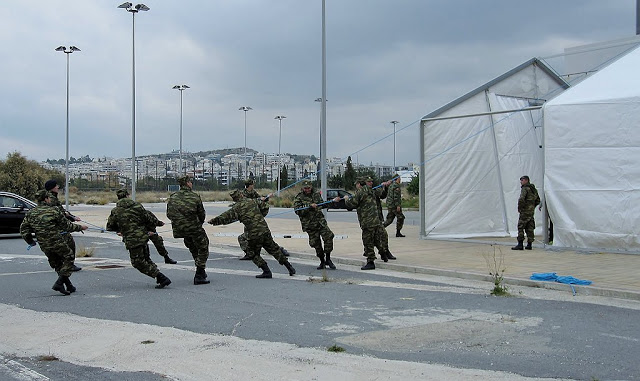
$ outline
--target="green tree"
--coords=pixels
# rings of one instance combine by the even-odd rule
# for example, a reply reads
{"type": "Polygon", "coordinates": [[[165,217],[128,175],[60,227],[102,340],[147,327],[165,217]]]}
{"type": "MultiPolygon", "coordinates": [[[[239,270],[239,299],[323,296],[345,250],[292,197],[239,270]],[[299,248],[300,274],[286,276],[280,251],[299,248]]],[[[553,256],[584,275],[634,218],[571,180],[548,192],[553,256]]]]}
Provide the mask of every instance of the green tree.
{"type": "Polygon", "coordinates": [[[64,174],[58,171],[48,170],[35,161],[27,159],[17,152],[8,153],[6,160],[0,162],[0,189],[21,195],[22,196],[31,199],[35,199],[35,194],[38,190],[43,188],[46,181],[50,179],[55,179],[60,184],[64,184],[64,174]]]}
{"type": "Polygon", "coordinates": [[[346,167],[343,179],[343,185],[345,189],[350,190],[356,189],[354,184],[356,177],[356,173],[353,167],[352,162],[351,156],[349,156],[347,160],[346,167]]]}
{"type": "Polygon", "coordinates": [[[336,175],[330,176],[327,180],[327,182],[330,188],[343,188],[344,186],[344,180],[342,175],[338,174],[336,175]]]}
{"type": "Polygon", "coordinates": [[[288,184],[288,175],[287,166],[285,165],[282,166],[280,174],[281,182],[280,180],[281,185],[281,189],[286,187],[288,184]]]}
{"type": "Polygon", "coordinates": [[[414,171],[414,175],[411,180],[407,186],[407,190],[410,195],[415,196],[419,194],[419,188],[420,184],[419,179],[419,173],[414,171]]]}

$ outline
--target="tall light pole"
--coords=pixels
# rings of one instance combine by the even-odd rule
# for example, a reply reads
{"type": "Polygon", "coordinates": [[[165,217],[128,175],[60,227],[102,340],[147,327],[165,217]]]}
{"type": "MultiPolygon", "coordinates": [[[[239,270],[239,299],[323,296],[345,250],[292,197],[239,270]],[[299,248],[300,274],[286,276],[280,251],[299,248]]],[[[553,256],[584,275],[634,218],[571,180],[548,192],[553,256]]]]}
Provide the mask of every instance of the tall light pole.
{"type": "Polygon", "coordinates": [[[245,181],[248,177],[247,174],[248,170],[247,149],[247,112],[251,110],[252,110],[252,108],[248,106],[243,106],[238,109],[245,112],[244,113],[244,148],[245,170],[245,181]]]}
{"type": "Polygon", "coordinates": [[[274,118],[275,119],[279,120],[279,134],[278,155],[279,159],[278,172],[278,178],[277,193],[278,198],[280,194],[281,180],[282,163],[281,150],[281,134],[282,120],[286,118],[286,116],[279,115],[274,118]]]}
{"type": "Polygon", "coordinates": [[[180,128],[179,133],[180,131],[179,142],[179,173],[182,174],[183,168],[182,158],[183,150],[183,91],[191,87],[187,86],[189,85],[184,84],[182,85],[176,85],[171,88],[176,89],[180,91],[180,128]]]}
{"type": "Polygon", "coordinates": [[[66,54],[66,95],[66,148],[65,171],[65,207],[68,212],[69,208],[69,197],[68,193],[69,187],[69,58],[70,54],[76,51],[80,51],[80,49],[75,46],[70,46],[68,50],[65,46],[59,46],[54,50],[62,52],[66,54]]]}
{"type": "Polygon", "coordinates": [[[395,174],[396,168],[396,124],[400,123],[399,122],[395,120],[394,120],[389,123],[393,124],[394,131],[393,136],[393,153],[394,151],[393,158],[393,171],[395,174]]]}
{"type": "Polygon", "coordinates": [[[135,66],[135,14],[141,11],[147,11],[151,9],[143,4],[136,4],[135,6],[130,2],[125,2],[117,7],[124,9],[132,14],[132,162],[131,160],[132,170],[131,174],[132,178],[132,185],[131,198],[135,201],[136,191],[136,166],[135,143],[135,66]]]}
{"type": "MultiPolygon", "coordinates": [[[[322,83],[321,104],[321,120],[320,143],[321,177],[321,191],[324,198],[327,194],[327,187],[328,183],[327,174],[326,127],[326,105],[327,97],[326,74],[326,37],[325,6],[325,0],[322,0],[322,59],[322,72],[321,79],[322,83]]],[[[326,208],[324,212],[326,214],[326,208]]]]}

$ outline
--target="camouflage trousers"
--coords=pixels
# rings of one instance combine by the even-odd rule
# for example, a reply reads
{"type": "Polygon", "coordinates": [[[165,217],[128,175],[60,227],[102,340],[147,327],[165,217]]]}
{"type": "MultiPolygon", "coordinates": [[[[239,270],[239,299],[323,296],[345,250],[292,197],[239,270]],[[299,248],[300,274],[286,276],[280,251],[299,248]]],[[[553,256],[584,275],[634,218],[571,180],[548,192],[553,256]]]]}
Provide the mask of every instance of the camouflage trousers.
{"type": "Polygon", "coordinates": [[[131,262],[132,266],[142,273],[150,277],[154,278],[158,275],[159,271],[156,265],[150,258],[150,253],[148,243],[143,245],[134,247],[129,249],[130,257],[131,262]]]}
{"type": "Polygon", "coordinates": [[[402,228],[404,223],[405,217],[401,209],[398,212],[397,208],[388,208],[388,211],[386,219],[384,223],[384,227],[386,227],[392,224],[394,219],[397,217],[396,228],[397,231],[400,231],[402,228]]]}
{"type": "Polygon", "coordinates": [[[168,252],[164,245],[163,240],[163,239],[156,231],[156,234],[150,235],[149,238],[150,240],[153,244],[160,256],[164,257],[168,256],[168,252]]]}
{"type": "Polygon", "coordinates": [[[47,258],[50,266],[61,276],[71,276],[74,263],[74,254],[72,250],[66,245],[60,249],[43,251],[47,258]]]}
{"type": "Polygon", "coordinates": [[[206,268],[206,264],[209,256],[209,240],[203,228],[202,232],[196,235],[184,238],[184,244],[189,250],[195,262],[195,266],[198,268],[206,268]]]}
{"type": "Polygon", "coordinates": [[[320,229],[306,230],[309,238],[309,244],[311,247],[324,252],[324,254],[330,254],[333,250],[333,242],[334,234],[326,225],[319,228],[320,229]],[[323,242],[324,244],[324,250],[323,247],[323,242]]]}
{"type": "Polygon", "coordinates": [[[238,236],[238,242],[240,246],[240,247],[243,251],[243,252],[247,253],[247,252],[249,245],[247,237],[246,231],[244,232],[238,236]]]}
{"type": "Polygon", "coordinates": [[[287,259],[283,254],[280,247],[273,239],[271,232],[267,232],[254,239],[248,239],[248,244],[247,253],[250,257],[252,261],[256,266],[261,267],[266,263],[260,255],[261,248],[263,248],[278,261],[281,265],[288,261],[287,259]]]}
{"type": "Polygon", "coordinates": [[[384,226],[380,230],[380,246],[385,253],[389,252],[389,246],[388,242],[389,242],[388,238],[388,234],[384,226]]]}
{"type": "Polygon", "coordinates": [[[533,213],[520,213],[517,227],[518,229],[518,233],[517,237],[518,241],[524,241],[525,235],[526,233],[527,242],[532,243],[534,242],[534,238],[535,222],[533,213]]]}
{"type": "Polygon", "coordinates": [[[374,250],[374,247],[378,249],[379,252],[386,252],[389,248],[383,248],[381,241],[382,236],[385,234],[383,226],[379,225],[374,227],[368,228],[362,228],[362,240],[364,248],[364,256],[367,257],[367,261],[370,262],[374,261],[376,258],[376,254],[374,250]]]}

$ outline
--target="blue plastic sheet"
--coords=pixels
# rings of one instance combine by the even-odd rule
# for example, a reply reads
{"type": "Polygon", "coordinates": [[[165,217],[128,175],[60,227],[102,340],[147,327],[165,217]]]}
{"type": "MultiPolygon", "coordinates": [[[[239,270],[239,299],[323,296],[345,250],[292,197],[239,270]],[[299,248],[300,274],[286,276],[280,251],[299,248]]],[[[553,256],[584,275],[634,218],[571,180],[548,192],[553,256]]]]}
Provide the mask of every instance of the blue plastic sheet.
{"type": "Polygon", "coordinates": [[[585,285],[589,285],[593,282],[589,280],[583,280],[576,278],[572,276],[558,276],[557,273],[533,273],[530,278],[531,280],[544,281],[554,281],[560,283],[568,284],[585,285]]]}

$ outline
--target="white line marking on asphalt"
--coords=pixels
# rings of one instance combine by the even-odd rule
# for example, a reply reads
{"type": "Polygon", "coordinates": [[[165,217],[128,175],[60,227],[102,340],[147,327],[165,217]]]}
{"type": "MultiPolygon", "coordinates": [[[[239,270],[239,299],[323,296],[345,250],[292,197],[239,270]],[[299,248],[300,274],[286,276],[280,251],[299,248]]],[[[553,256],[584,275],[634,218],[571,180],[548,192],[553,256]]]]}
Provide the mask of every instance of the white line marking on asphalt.
{"type": "Polygon", "coordinates": [[[0,370],[8,373],[9,375],[17,380],[26,381],[46,381],[51,379],[13,360],[7,359],[4,356],[0,355],[0,370]]]}

